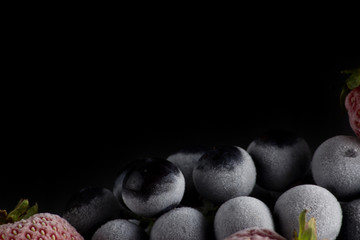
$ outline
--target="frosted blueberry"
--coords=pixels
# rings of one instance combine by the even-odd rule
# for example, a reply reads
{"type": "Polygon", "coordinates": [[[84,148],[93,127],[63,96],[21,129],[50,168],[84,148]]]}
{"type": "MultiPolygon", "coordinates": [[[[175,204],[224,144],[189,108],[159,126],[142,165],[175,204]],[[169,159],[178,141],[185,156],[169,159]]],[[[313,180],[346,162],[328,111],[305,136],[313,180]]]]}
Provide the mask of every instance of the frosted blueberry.
{"type": "Polygon", "coordinates": [[[64,211],[63,216],[71,225],[75,227],[80,234],[86,238],[91,237],[95,230],[108,221],[120,217],[120,207],[118,201],[111,191],[105,188],[95,187],[88,187],[83,189],[82,189],[71,198],[67,204],[64,211]]]}
{"type": "Polygon", "coordinates": [[[272,215],[268,207],[261,201],[255,198],[246,196],[242,196],[231,199],[222,204],[215,214],[214,224],[214,228],[215,234],[217,240],[221,240],[241,230],[254,227],[268,229],[274,231],[274,224],[273,220],[272,215]]]}
{"type": "Polygon", "coordinates": [[[208,151],[200,158],[193,171],[193,179],[195,187],[201,196],[214,203],[222,203],[232,198],[239,196],[245,196],[250,194],[255,185],[256,179],[256,169],[253,161],[250,155],[246,151],[239,147],[233,146],[223,146],[208,151]]]}
{"type": "Polygon", "coordinates": [[[175,164],[182,172],[185,178],[185,191],[184,196],[181,203],[187,206],[197,206],[199,203],[199,195],[194,185],[193,180],[193,175],[192,177],[193,170],[201,156],[208,150],[204,147],[191,146],[187,147],[181,149],[167,157],[167,160],[175,164]]]}
{"type": "Polygon", "coordinates": [[[298,218],[300,214],[304,209],[308,210],[306,217],[308,222],[311,217],[314,217],[316,221],[318,239],[323,239],[334,240],[339,234],[342,222],[342,210],[340,204],[334,195],[326,189],[316,185],[306,184],[304,185],[299,185],[288,190],[281,195],[277,201],[274,208],[274,217],[279,226],[279,232],[287,239],[291,239],[294,229],[299,233],[299,223],[298,218]]]}
{"type": "Polygon", "coordinates": [[[187,207],[180,207],[171,210],[165,213],[158,218],[155,222],[151,230],[150,235],[150,239],[153,240],[171,239],[172,240],[206,240],[210,239],[212,234],[211,229],[206,219],[201,212],[193,208],[187,207]]]}
{"type": "Polygon", "coordinates": [[[247,149],[248,152],[251,156],[256,166],[257,172],[257,184],[266,189],[277,191],[283,191],[288,189],[293,184],[304,177],[309,168],[311,159],[311,151],[306,141],[302,138],[290,132],[273,130],[265,133],[250,143],[247,149]]]}
{"type": "Polygon", "coordinates": [[[317,148],[314,154],[312,164],[312,172],[315,183],[327,189],[335,195],[339,200],[350,200],[360,198],[360,139],[352,136],[338,136],[326,140],[317,148]]]}
{"type": "Polygon", "coordinates": [[[138,215],[146,217],[152,217],[157,216],[177,206],[182,199],[185,188],[185,181],[182,172],[172,163],[164,159],[151,158],[147,158],[139,161],[129,169],[127,169],[123,180],[121,192],[122,199],[127,208],[128,208],[133,212],[138,215]]]}
{"type": "Polygon", "coordinates": [[[360,238],[360,199],[359,199],[349,202],[345,202],[341,204],[343,212],[343,218],[341,230],[339,235],[339,239],[354,240],[359,240],[360,238]]]}
{"type": "Polygon", "coordinates": [[[149,238],[148,234],[139,226],[127,220],[123,219],[118,219],[107,222],[98,229],[96,231],[92,237],[91,240],[148,240],[149,238]]]}

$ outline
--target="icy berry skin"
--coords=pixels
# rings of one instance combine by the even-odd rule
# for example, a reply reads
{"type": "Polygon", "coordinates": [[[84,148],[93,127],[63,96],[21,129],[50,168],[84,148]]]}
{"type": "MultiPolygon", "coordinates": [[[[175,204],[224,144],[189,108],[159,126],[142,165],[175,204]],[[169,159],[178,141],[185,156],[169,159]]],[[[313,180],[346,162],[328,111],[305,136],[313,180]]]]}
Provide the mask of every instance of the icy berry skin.
{"type": "Polygon", "coordinates": [[[177,206],[182,199],[185,188],[185,180],[181,171],[172,163],[164,159],[147,158],[137,162],[137,164],[127,171],[123,180],[122,193],[122,198],[126,206],[133,212],[138,215],[146,217],[154,217],[177,206]]]}
{"type": "Polygon", "coordinates": [[[345,202],[341,204],[343,212],[343,218],[341,230],[338,239],[355,240],[359,240],[360,238],[360,199],[359,199],[349,202],[345,202]]]}
{"type": "Polygon", "coordinates": [[[256,179],[256,169],[253,161],[250,155],[242,148],[234,146],[223,146],[206,152],[199,160],[193,171],[193,179],[195,187],[201,196],[212,202],[217,204],[222,203],[232,198],[239,196],[246,196],[250,194],[255,185],[256,179]]]}
{"type": "Polygon", "coordinates": [[[95,187],[88,187],[83,189],[82,189],[71,198],[67,204],[64,214],[62,216],[70,223],[86,238],[91,237],[95,230],[108,221],[120,217],[120,208],[119,203],[111,191],[105,188],[95,187]]]}
{"type": "Polygon", "coordinates": [[[21,220],[14,223],[11,223],[0,225],[0,239],[3,240],[66,240],[64,239],[73,240],[84,240],[84,238],[78,233],[74,227],[69,224],[66,220],[57,215],[48,213],[40,213],[35,215],[25,220],[21,220]]]}
{"type": "Polygon", "coordinates": [[[248,152],[251,156],[255,164],[257,171],[257,184],[262,187],[274,191],[283,191],[288,189],[293,184],[304,176],[309,167],[311,159],[311,150],[307,143],[303,138],[299,137],[293,133],[284,131],[269,131],[256,139],[250,143],[247,149],[248,152]]]}
{"type": "Polygon", "coordinates": [[[206,219],[201,212],[193,208],[187,207],[179,207],[181,208],[176,208],[169,211],[160,216],[155,222],[151,230],[150,235],[150,239],[153,240],[171,239],[172,240],[206,240],[211,239],[211,230],[209,225],[206,219]]]}
{"type": "Polygon", "coordinates": [[[354,132],[359,138],[360,136],[360,86],[358,86],[349,93],[346,97],[345,102],[345,106],[348,113],[350,125],[354,132]]]}
{"type": "Polygon", "coordinates": [[[255,198],[246,196],[242,196],[231,199],[222,204],[215,214],[214,224],[214,228],[215,234],[217,240],[222,240],[230,235],[242,230],[255,227],[267,229],[274,231],[274,224],[272,215],[270,209],[261,201],[255,198]]]}
{"type": "Polygon", "coordinates": [[[141,227],[137,225],[136,224],[124,219],[115,219],[117,220],[112,220],[108,222],[103,225],[98,229],[96,231],[92,237],[91,239],[94,240],[148,240],[149,238],[148,234],[141,227]]]}
{"type": "Polygon", "coordinates": [[[360,197],[360,139],[353,136],[336,136],[326,140],[317,148],[314,154],[312,162],[312,172],[315,183],[327,189],[335,195],[339,200],[351,200],[360,197]]]}
{"type": "Polygon", "coordinates": [[[307,184],[305,185],[300,185],[292,188],[283,193],[276,202],[274,209],[274,218],[279,227],[279,233],[287,239],[292,239],[294,229],[299,233],[299,223],[298,218],[300,214],[304,209],[308,210],[306,222],[312,217],[314,217],[316,221],[318,239],[323,239],[334,240],[339,234],[342,222],[342,210],[340,204],[333,194],[324,188],[316,185],[307,184]]]}
{"type": "Polygon", "coordinates": [[[275,232],[271,230],[267,229],[253,228],[249,228],[235,233],[231,235],[224,239],[225,240],[286,240],[286,239],[275,232]]]}
{"type": "Polygon", "coordinates": [[[193,170],[201,156],[205,153],[208,149],[204,147],[190,146],[191,147],[186,147],[168,156],[167,160],[173,163],[180,169],[184,176],[185,180],[185,191],[184,196],[181,203],[187,206],[197,206],[199,203],[199,195],[194,185],[193,180],[193,170]]]}

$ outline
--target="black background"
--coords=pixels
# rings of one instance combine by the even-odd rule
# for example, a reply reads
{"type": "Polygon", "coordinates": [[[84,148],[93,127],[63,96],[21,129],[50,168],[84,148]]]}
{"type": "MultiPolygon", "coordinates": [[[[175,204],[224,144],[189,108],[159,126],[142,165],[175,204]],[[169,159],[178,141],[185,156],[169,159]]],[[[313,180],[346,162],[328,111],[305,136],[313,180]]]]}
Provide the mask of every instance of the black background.
{"type": "Polygon", "coordinates": [[[33,29],[21,24],[25,41],[20,38],[8,39],[11,43],[6,65],[9,82],[1,89],[3,98],[1,134],[3,140],[1,162],[0,201],[1,207],[10,210],[20,198],[29,198],[31,202],[39,202],[41,212],[61,213],[68,199],[77,191],[86,186],[101,186],[111,189],[118,169],[126,162],[142,157],[165,157],[182,147],[189,145],[202,145],[211,146],[231,144],[245,148],[257,136],[266,130],[281,129],[293,131],[306,139],[313,151],[323,141],[330,137],[341,134],[354,135],[349,125],[346,112],[340,108],[339,95],[346,76],[340,71],[358,66],[360,57],[357,53],[359,41],[342,27],[320,21],[315,24],[295,23],[288,25],[282,20],[265,21],[249,26],[246,21],[233,25],[198,22],[194,25],[179,22],[166,25],[150,24],[145,21],[129,26],[134,19],[128,21],[109,26],[104,22],[96,26],[95,21],[88,25],[81,21],[69,28],[61,28],[62,23],[54,23],[51,28],[33,29]]]}

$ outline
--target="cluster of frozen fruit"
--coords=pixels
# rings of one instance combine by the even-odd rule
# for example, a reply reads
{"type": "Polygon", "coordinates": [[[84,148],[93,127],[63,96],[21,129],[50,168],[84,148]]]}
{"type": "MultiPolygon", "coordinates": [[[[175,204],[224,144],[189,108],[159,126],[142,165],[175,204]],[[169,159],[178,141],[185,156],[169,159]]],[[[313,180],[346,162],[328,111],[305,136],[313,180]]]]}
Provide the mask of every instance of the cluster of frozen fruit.
{"type": "Polygon", "coordinates": [[[281,131],[271,131],[252,141],[246,150],[238,146],[188,147],[173,153],[165,159],[153,158],[138,159],[122,166],[111,190],[103,187],[88,187],[81,190],[69,200],[62,217],[46,213],[32,215],[36,210],[36,206],[30,207],[28,201],[20,201],[16,209],[8,214],[0,209],[0,239],[4,240],[31,239],[46,240],[76,239],[107,240],[159,240],[163,239],[174,240],[243,240],[257,239],[292,240],[317,239],[309,237],[313,233],[320,239],[360,240],[360,138],[352,136],[335,136],[326,140],[312,153],[306,141],[295,134],[281,131]]]}
{"type": "Polygon", "coordinates": [[[307,218],[315,217],[318,239],[337,239],[356,240],[360,239],[360,139],[352,136],[336,136],[326,140],[312,153],[306,141],[297,135],[286,132],[274,131],[267,133],[251,142],[246,150],[237,146],[219,146],[210,148],[196,147],[188,147],[171,154],[167,159],[149,158],[132,161],[121,169],[115,181],[113,190],[92,187],[83,189],[70,201],[63,216],[86,239],[98,240],[113,239],[148,239],[152,240],[163,239],[199,240],[212,239],[220,240],[227,239],[247,239],[251,234],[258,235],[256,239],[261,239],[261,233],[268,232],[268,240],[273,233],[273,239],[292,239],[294,230],[299,231],[299,215],[305,208],[308,213],[307,218]]]}

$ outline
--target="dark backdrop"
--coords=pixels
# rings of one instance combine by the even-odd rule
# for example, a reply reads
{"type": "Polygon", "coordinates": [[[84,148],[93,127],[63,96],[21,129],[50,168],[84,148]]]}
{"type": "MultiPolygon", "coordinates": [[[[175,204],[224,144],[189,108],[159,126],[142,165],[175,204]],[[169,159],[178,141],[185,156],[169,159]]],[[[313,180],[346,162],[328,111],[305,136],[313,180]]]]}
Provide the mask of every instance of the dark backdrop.
{"type": "Polygon", "coordinates": [[[321,32],[305,29],[290,30],[285,26],[278,29],[267,26],[263,28],[224,30],[219,33],[181,30],[156,32],[133,35],[127,32],[116,35],[107,29],[95,34],[74,31],[75,37],[69,38],[56,34],[59,39],[24,45],[17,44],[15,53],[8,58],[11,85],[3,87],[3,104],[1,132],[3,141],[1,163],[0,199],[1,207],[10,210],[21,197],[40,204],[40,210],[61,213],[68,199],[77,191],[86,186],[101,186],[111,189],[118,170],[124,163],[140,157],[165,157],[182,147],[189,145],[202,145],[211,146],[231,144],[245,148],[253,139],[264,131],[274,129],[283,129],[293,131],[306,139],[313,150],[323,141],[330,137],[341,134],[353,135],[348,123],[346,113],[341,108],[339,102],[340,91],[346,77],[340,71],[358,66],[360,57],[349,42],[351,38],[339,42],[332,38],[338,34],[347,35],[337,29],[321,32]]]}

